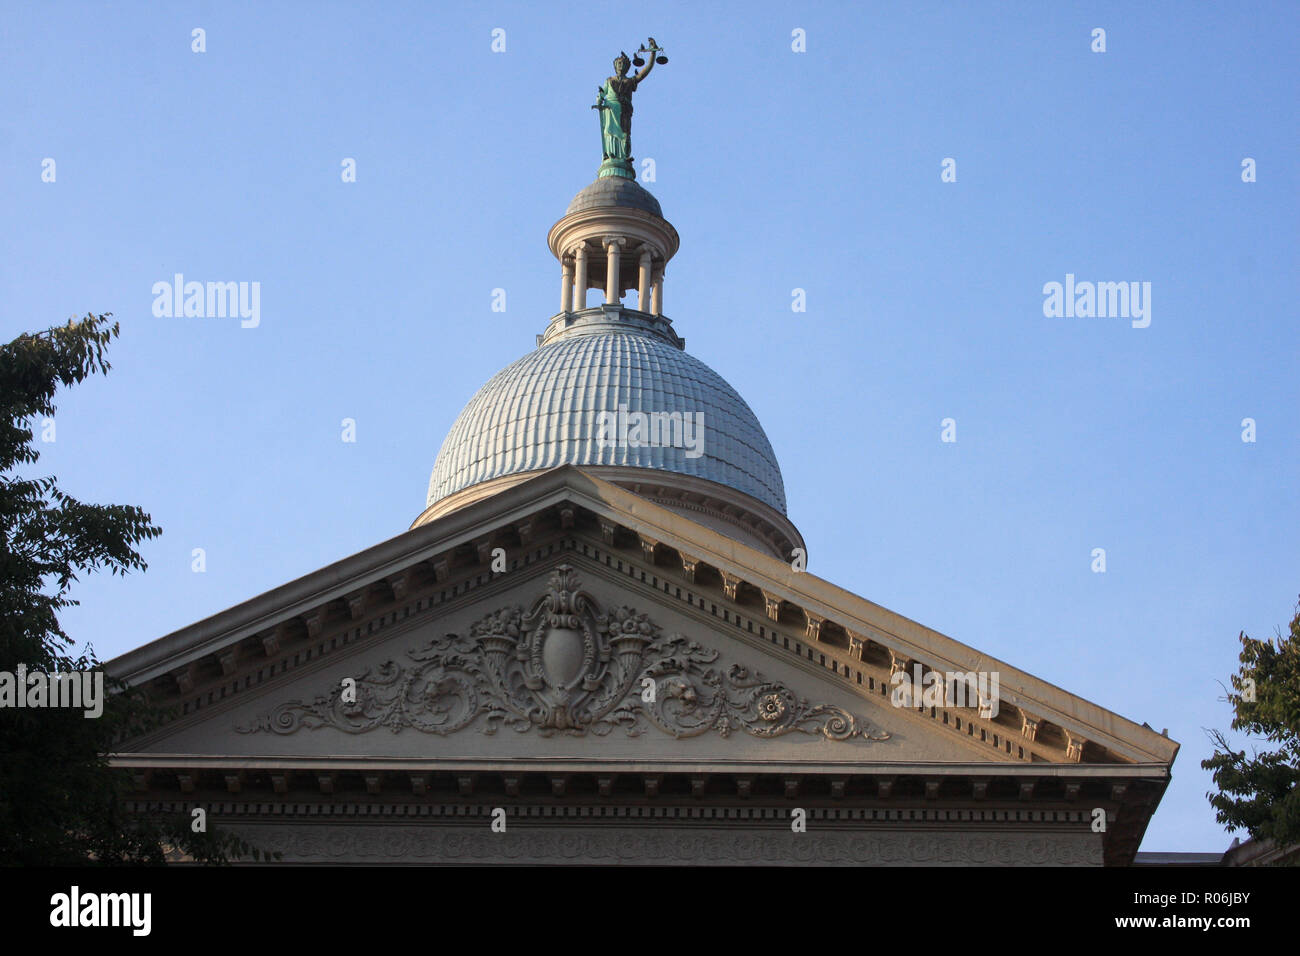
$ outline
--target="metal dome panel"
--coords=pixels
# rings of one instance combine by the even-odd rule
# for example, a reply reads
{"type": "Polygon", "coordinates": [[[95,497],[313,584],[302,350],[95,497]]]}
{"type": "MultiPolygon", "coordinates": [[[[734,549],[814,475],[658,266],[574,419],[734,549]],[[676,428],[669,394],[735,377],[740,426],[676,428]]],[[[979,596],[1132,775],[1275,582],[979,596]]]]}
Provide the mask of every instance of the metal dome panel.
{"type": "Polygon", "coordinates": [[[708,366],[657,337],[623,332],[609,332],[564,338],[536,349],[498,373],[472,398],[453,425],[438,455],[429,484],[428,505],[473,485],[504,476],[564,465],[614,465],[656,469],[710,480],[743,493],[785,513],[786,503],[782,478],[773,450],[757,419],[740,395],[708,366]],[[703,438],[698,457],[691,457],[685,447],[601,445],[600,413],[617,413],[622,405],[628,413],[703,413],[703,438]]]}

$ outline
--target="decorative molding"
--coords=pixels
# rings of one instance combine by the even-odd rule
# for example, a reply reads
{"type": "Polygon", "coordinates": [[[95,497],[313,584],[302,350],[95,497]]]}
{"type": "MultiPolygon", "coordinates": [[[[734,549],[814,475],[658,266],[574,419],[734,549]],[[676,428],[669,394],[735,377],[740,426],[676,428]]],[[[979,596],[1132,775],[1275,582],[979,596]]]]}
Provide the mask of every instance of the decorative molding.
{"type": "Polygon", "coordinates": [[[190,693],[194,689],[193,670],[192,665],[185,665],[172,671],[172,676],[180,692],[184,694],[190,693]]]}
{"type": "Polygon", "coordinates": [[[217,654],[218,661],[221,669],[222,676],[228,676],[236,671],[238,658],[238,645],[232,645],[225,650],[217,654]]]}
{"type": "Polygon", "coordinates": [[[343,702],[337,692],[310,701],[290,700],[236,730],[241,733],[272,732],[280,734],[327,727],[355,735],[381,728],[447,735],[479,722],[485,734],[507,727],[518,732],[603,736],[620,726],[628,736],[638,736],[651,726],[675,738],[743,731],[755,737],[772,738],[795,732],[837,740],[881,741],[890,736],[835,704],[811,704],[785,685],[735,663],[724,671],[716,652],[680,634],[664,636],[648,616],[624,605],[604,615],[568,564],[554,571],[547,588],[526,613],[516,606],[503,608],[473,624],[467,637],[449,633],[407,653],[411,663],[385,662],[358,677],[355,702],[343,702]]]}
{"type": "Polygon", "coordinates": [[[745,828],[732,831],[677,828],[612,832],[594,827],[535,828],[512,821],[506,835],[491,833],[486,825],[448,828],[403,824],[337,827],[326,824],[240,824],[230,829],[254,845],[282,852],[284,862],[374,863],[391,861],[441,863],[448,862],[610,864],[643,862],[679,865],[766,863],[778,865],[838,864],[843,865],[1101,865],[1104,857],[1101,836],[1092,833],[1002,834],[951,832],[871,832],[836,830],[802,834],[745,828]]]}
{"type": "MultiPolygon", "coordinates": [[[[855,800],[851,805],[806,806],[808,822],[832,828],[874,829],[883,825],[886,829],[914,827],[933,832],[958,824],[960,829],[1023,831],[1026,826],[1081,832],[1090,830],[1094,800],[1081,809],[1032,808],[1015,805],[979,806],[962,803],[960,810],[948,805],[903,800],[892,806],[866,806],[855,800]]],[[[457,825],[486,814],[500,804],[499,795],[484,794],[479,802],[446,802],[435,795],[431,800],[394,799],[362,802],[322,801],[268,805],[263,795],[243,793],[237,797],[209,802],[210,810],[228,820],[253,824],[275,819],[305,823],[346,820],[372,826],[397,821],[457,825]]],[[[616,801],[601,808],[601,820],[625,820],[629,826],[697,825],[718,818],[719,801],[704,805],[677,793],[651,807],[640,801],[616,801]]],[[[593,807],[583,802],[556,803],[537,790],[531,799],[510,804],[510,816],[553,821],[546,826],[577,824],[592,816],[593,807]]],[[[726,820],[771,825],[772,810],[783,806],[775,793],[748,804],[727,801],[727,783],[735,783],[733,775],[698,775],[726,806],[726,820]]],[[[170,800],[129,799],[122,806],[132,814],[176,814],[186,812],[194,803],[178,796],[170,800]]],[[[610,782],[610,797],[613,793],[613,775],[597,775],[597,783],[610,782]]],[[[539,773],[530,775],[549,784],[550,775],[539,773]]],[[[808,775],[799,775],[801,787],[809,782],[808,775]]],[[[380,789],[391,797],[392,790],[386,784],[380,789]]],[[[642,774],[626,774],[630,778],[644,779],[642,774]]]]}
{"type": "Polygon", "coordinates": [[[900,673],[906,674],[913,662],[910,658],[889,647],[891,685],[893,682],[893,678],[900,673]]]}
{"type": "Polygon", "coordinates": [[[761,542],[771,544],[769,539],[776,528],[768,521],[749,514],[735,514],[683,497],[680,491],[675,494],[668,494],[666,489],[646,490],[644,496],[653,502],[675,511],[684,510],[707,515],[721,520],[728,524],[754,535],[761,542]]]}
{"type": "Polygon", "coordinates": [[[1022,723],[1021,731],[1023,736],[1030,741],[1036,741],[1037,734],[1041,723],[1041,718],[1022,709],[1021,711],[1022,723]]]}
{"type": "Polygon", "coordinates": [[[300,618],[306,626],[309,638],[315,638],[320,636],[325,616],[325,607],[323,606],[314,609],[304,614],[300,615],[300,618]]]}
{"type": "Polygon", "coordinates": [[[366,606],[366,594],[365,590],[360,590],[355,592],[345,595],[345,600],[352,620],[359,620],[364,614],[366,606]]]}
{"type": "Polygon", "coordinates": [[[1076,762],[1081,762],[1082,760],[1084,746],[1088,743],[1087,739],[1076,733],[1067,729],[1066,731],[1067,743],[1067,759],[1076,762]]]}

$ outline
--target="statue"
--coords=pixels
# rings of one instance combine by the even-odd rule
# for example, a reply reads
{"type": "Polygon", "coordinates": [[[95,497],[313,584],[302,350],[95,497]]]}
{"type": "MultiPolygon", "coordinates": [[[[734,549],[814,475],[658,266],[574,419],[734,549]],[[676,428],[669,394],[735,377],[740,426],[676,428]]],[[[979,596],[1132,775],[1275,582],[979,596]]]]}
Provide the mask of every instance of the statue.
{"type": "Polygon", "coordinates": [[[623,51],[614,62],[615,75],[608,77],[604,85],[598,88],[596,104],[591,107],[599,111],[602,137],[603,160],[598,177],[614,176],[635,179],[630,144],[631,124],[633,112],[632,97],[638,86],[650,73],[656,63],[665,64],[668,60],[651,36],[647,45],[642,45],[635,60],[630,60],[623,51]],[[645,66],[636,75],[629,77],[628,72],[632,65],[645,66]],[[649,54],[648,62],[639,55],[643,53],[649,54]]]}

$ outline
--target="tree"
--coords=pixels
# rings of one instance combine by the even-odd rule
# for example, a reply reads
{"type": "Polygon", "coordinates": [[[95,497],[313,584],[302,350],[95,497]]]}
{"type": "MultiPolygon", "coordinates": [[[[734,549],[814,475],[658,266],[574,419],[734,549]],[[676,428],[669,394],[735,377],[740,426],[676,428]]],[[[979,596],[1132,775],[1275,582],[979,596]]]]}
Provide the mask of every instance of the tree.
{"type": "MultiPolygon", "coordinates": [[[[29,673],[84,672],[102,669],[91,648],[74,655],[74,642],[57,619],[60,611],[79,603],[69,595],[80,574],[105,570],[114,575],[147,568],[135,546],[162,533],[138,506],[84,504],[58,488],[56,477],[21,477],[18,471],[39,461],[32,427],[55,415],[55,391],[109,371],[104,350],[120,330],[108,315],[91,315],[41,333],[22,335],[0,349],[0,670],[15,676],[21,664],[29,673]]],[[[214,832],[192,833],[189,818],[143,819],[126,812],[127,780],[104,757],[122,736],[156,724],[166,716],[149,704],[140,691],[106,680],[107,699],[101,718],[86,720],[82,710],[63,707],[0,708],[0,862],[33,865],[101,863],[162,863],[171,848],[202,862],[220,862],[236,855],[261,855],[242,841],[214,832]]]]}
{"type": "Polygon", "coordinates": [[[1217,792],[1206,793],[1216,812],[1216,820],[1232,831],[1243,827],[1253,838],[1272,841],[1281,848],[1300,844],[1300,645],[1300,605],[1285,637],[1279,634],[1272,642],[1255,640],[1241,633],[1240,670],[1230,678],[1232,686],[1226,697],[1235,710],[1231,728],[1277,744],[1276,750],[1256,751],[1253,756],[1232,749],[1222,731],[1209,731],[1215,754],[1201,763],[1202,768],[1212,770],[1217,792]]]}

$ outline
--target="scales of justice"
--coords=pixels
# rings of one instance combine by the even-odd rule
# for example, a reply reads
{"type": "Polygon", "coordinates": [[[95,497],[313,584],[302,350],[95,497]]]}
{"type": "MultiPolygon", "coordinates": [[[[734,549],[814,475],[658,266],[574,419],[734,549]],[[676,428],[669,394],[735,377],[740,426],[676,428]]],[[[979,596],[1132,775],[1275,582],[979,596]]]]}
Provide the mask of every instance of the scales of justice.
{"type": "Polygon", "coordinates": [[[598,111],[601,126],[603,161],[598,172],[598,178],[615,176],[636,180],[630,144],[631,127],[633,112],[632,97],[638,86],[651,72],[655,64],[666,64],[669,60],[652,36],[646,43],[640,46],[634,59],[629,59],[624,51],[613,62],[615,72],[597,90],[597,101],[591,108],[598,111]],[[627,76],[632,65],[641,68],[634,76],[627,76]]]}

